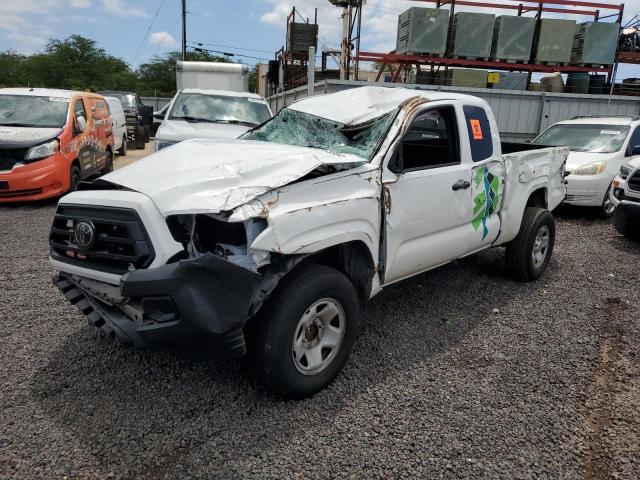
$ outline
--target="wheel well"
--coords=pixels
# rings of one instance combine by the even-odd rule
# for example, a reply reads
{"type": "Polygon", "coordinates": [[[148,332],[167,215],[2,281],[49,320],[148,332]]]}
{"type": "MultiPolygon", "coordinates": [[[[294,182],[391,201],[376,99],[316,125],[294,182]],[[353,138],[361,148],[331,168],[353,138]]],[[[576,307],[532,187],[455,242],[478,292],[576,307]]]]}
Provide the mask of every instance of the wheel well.
{"type": "Polygon", "coordinates": [[[527,202],[526,207],[532,207],[547,208],[548,204],[547,199],[547,192],[545,188],[541,188],[534,191],[530,196],[527,202]]]}
{"type": "Polygon", "coordinates": [[[315,262],[337,269],[346,275],[352,282],[359,296],[364,299],[369,298],[371,292],[372,280],[375,274],[375,265],[369,250],[362,241],[354,241],[343,244],[337,245],[321,251],[310,257],[315,262]]]}

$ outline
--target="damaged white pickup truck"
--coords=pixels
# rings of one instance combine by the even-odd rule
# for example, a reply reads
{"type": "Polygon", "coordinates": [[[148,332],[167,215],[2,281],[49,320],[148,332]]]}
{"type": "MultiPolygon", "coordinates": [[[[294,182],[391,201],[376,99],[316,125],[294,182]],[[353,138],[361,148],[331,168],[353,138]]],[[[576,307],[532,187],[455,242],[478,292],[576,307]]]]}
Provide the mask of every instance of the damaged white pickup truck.
{"type": "Polygon", "coordinates": [[[387,285],[493,246],[506,245],[506,267],[512,275],[523,280],[537,279],[545,270],[553,250],[555,230],[551,212],[564,198],[563,171],[568,149],[501,144],[491,110],[483,100],[465,95],[376,87],[363,87],[299,101],[237,140],[191,140],[172,146],[90,183],[60,200],[50,235],[51,261],[58,273],[53,282],[101,331],[141,346],[193,337],[204,338],[228,357],[248,356],[251,367],[270,389],[287,398],[302,398],[327,387],[344,365],[358,332],[359,301],[376,295],[387,285]]]}

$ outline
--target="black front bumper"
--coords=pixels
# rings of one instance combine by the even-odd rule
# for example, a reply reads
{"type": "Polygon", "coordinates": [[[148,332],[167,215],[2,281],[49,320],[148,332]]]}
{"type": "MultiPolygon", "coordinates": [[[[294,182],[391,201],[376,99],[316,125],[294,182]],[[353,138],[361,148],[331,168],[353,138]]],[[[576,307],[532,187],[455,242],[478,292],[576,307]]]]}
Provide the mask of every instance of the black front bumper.
{"type": "Polygon", "coordinates": [[[180,343],[194,339],[211,341],[224,358],[237,358],[247,353],[242,329],[247,319],[254,291],[261,276],[209,253],[197,259],[185,260],[152,269],[144,269],[128,272],[121,279],[121,285],[117,287],[61,272],[52,279],[69,301],[77,306],[87,317],[90,323],[107,333],[127,342],[143,347],[165,343],[180,343]]]}
{"type": "Polygon", "coordinates": [[[616,207],[615,214],[618,215],[626,221],[630,222],[633,221],[640,222],[640,202],[623,201],[616,207]]]}

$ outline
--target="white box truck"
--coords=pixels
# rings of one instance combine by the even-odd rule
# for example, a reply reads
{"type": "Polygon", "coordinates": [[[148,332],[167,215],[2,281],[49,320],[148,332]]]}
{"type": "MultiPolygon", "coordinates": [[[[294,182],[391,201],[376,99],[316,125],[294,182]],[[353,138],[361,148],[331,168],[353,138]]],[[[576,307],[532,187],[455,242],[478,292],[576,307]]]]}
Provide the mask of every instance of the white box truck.
{"type": "Polygon", "coordinates": [[[249,67],[245,64],[208,62],[185,61],[177,61],[176,70],[177,89],[194,88],[212,90],[221,90],[243,92],[248,92],[249,67]]]}

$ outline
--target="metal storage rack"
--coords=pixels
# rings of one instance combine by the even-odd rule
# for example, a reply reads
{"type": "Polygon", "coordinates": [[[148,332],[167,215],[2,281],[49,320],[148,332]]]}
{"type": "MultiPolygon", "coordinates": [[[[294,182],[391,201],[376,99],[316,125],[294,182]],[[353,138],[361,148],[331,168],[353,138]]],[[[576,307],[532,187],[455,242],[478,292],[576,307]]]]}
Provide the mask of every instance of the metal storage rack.
{"type": "MultiPolygon", "coordinates": [[[[617,64],[605,66],[583,65],[555,65],[538,63],[530,57],[523,63],[514,63],[507,61],[461,58],[454,58],[450,55],[445,57],[391,53],[361,52],[357,57],[357,61],[375,62],[380,66],[376,80],[378,82],[386,68],[392,72],[392,81],[396,82],[414,67],[419,74],[424,66],[431,69],[431,78],[436,78],[440,68],[446,71],[451,67],[459,67],[503,70],[510,71],[551,73],[556,72],[566,73],[577,72],[606,73],[609,81],[613,78],[617,64]]],[[[509,0],[514,3],[490,3],[473,0],[413,0],[425,3],[435,4],[436,8],[449,7],[450,23],[448,42],[448,52],[452,51],[452,25],[456,5],[460,5],[486,8],[494,11],[502,9],[517,11],[517,15],[521,16],[531,12],[535,12],[535,19],[541,19],[544,12],[559,13],[571,15],[590,16],[596,21],[617,16],[617,22],[621,23],[625,5],[579,0],[509,0]],[[602,16],[600,11],[615,12],[602,16]]],[[[640,64],[640,55],[634,55],[629,52],[621,52],[615,57],[620,61],[627,62],[631,59],[640,64]]],[[[573,32],[568,47],[570,51],[573,44],[573,32]]],[[[534,38],[534,54],[537,43],[538,38],[534,38]]]]}

